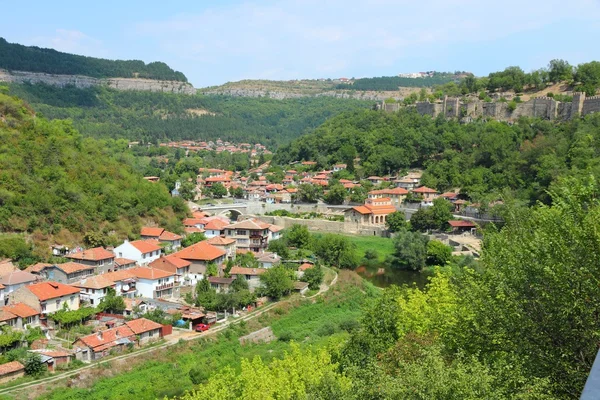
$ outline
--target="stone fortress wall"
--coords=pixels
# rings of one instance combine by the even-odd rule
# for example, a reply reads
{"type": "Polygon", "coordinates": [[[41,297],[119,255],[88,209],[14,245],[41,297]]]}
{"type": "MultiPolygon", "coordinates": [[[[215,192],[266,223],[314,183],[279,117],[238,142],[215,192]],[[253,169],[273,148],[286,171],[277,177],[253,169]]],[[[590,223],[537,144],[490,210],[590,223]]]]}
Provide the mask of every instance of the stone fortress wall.
{"type": "MultiPolygon", "coordinates": [[[[559,102],[549,97],[537,97],[521,103],[517,103],[515,109],[511,111],[507,102],[485,102],[477,99],[466,102],[462,101],[458,98],[445,97],[440,103],[418,102],[414,106],[420,114],[435,117],[442,115],[447,118],[459,118],[467,121],[480,117],[501,120],[514,120],[520,117],[537,117],[549,120],[568,120],[600,111],[600,96],[587,97],[584,93],[575,92],[571,103],[559,102]]],[[[387,112],[396,112],[400,108],[398,103],[380,103],[377,108],[387,112]]]]}
{"type": "Polygon", "coordinates": [[[87,88],[93,86],[106,86],[113,89],[120,90],[130,90],[162,92],[193,95],[197,91],[191,84],[184,82],[131,78],[95,78],[86,76],[74,75],[64,75],[15,71],[8,71],[0,69],[0,82],[20,83],[24,83],[28,82],[33,84],[42,83],[55,86],[64,87],[70,85],[80,88],[87,88]]]}

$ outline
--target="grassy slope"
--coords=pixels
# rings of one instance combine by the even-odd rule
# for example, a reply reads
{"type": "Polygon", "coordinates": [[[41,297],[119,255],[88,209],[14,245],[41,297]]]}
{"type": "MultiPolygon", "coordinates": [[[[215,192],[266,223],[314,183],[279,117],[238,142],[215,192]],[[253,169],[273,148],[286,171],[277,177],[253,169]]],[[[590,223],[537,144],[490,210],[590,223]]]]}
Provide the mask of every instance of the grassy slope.
{"type": "Polygon", "coordinates": [[[387,255],[394,253],[394,246],[393,239],[376,236],[363,236],[347,235],[348,238],[356,245],[358,252],[360,258],[363,258],[367,250],[375,250],[378,255],[380,260],[383,261],[387,255]]]}
{"type": "Polygon", "coordinates": [[[333,286],[324,296],[322,301],[296,300],[293,308],[288,302],[241,327],[231,328],[219,335],[217,340],[207,340],[187,342],[153,353],[142,360],[128,360],[125,365],[120,364],[94,369],[90,377],[80,377],[75,384],[86,388],[69,388],[61,387],[42,398],[49,399],[117,399],[124,398],[151,399],[177,395],[194,388],[188,372],[194,367],[202,369],[207,374],[214,373],[226,366],[239,368],[241,359],[257,356],[267,360],[282,356],[289,347],[289,342],[280,341],[264,344],[241,346],[237,338],[242,335],[258,329],[262,326],[271,326],[276,336],[288,336],[305,346],[318,346],[330,340],[341,340],[347,334],[339,329],[339,322],[358,319],[360,312],[360,306],[367,297],[362,290],[366,283],[356,275],[348,271],[341,271],[338,284],[333,286]]]}

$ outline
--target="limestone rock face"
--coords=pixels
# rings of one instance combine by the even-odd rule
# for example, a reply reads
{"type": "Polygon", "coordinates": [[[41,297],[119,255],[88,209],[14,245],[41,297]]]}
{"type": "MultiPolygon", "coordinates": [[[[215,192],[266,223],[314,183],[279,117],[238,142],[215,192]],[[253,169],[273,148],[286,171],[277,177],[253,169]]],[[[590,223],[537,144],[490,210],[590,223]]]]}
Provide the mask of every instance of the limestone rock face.
{"type": "Polygon", "coordinates": [[[133,90],[144,91],[163,92],[192,95],[196,93],[196,89],[190,84],[185,82],[130,78],[94,78],[86,76],[74,75],[63,75],[17,71],[12,71],[0,70],[0,81],[15,83],[42,83],[62,87],[70,85],[80,88],[87,88],[93,86],[106,86],[118,90],[133,90]]]}

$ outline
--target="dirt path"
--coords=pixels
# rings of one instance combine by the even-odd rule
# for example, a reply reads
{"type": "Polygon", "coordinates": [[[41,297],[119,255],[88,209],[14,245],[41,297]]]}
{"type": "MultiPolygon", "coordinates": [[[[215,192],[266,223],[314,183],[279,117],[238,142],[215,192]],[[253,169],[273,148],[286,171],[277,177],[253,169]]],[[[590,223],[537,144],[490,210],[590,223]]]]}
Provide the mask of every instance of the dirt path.
{"type": "MultiPolygon", "coordinates": [[[[287,299],[278,302],[272,303],[235,320],[231,320],[208,331],[197,333],[188,337],[184,337],[168,340],[164,343],[160,345],[142,349],[133,353],[126,354],[98,361],[74,370],[57,374],[31,382],[29,382],[6,388],[0,390],[0,396],[14,394],[20,391],[55,382],[77,375],[84,371],[95,368],[99,365],[115,361],[125,360],[149,353],[175,345],[181,340],[189,341],[215,334],[225,329],[230,325],[242,321],[247,321],[258,317],[264,313],[279,305],[289,301],[292,299],[287,299]]],[[[318,293],[308,298],[313,298],[326,292],[329,288],[337,282],[338,274],[335,272],[335,276],[329,285],[323,283],[318,293]]]]}

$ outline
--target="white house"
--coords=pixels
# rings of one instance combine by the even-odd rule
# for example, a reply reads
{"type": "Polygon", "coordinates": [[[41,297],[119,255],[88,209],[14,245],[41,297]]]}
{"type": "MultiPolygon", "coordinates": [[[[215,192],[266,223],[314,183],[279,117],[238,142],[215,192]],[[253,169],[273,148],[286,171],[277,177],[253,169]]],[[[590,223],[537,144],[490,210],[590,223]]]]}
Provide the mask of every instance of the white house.
{"type": "Polygon", "coordinates": [[[65,303],[69,310],[78,310],[80,305],[79,288],[73,286],[51,281],[46,281],[25,286],[18,289],[12,293],[9,300],[10,304],[23,303],[44,315],[50,314],[61,310],[65,303]]]}
{"type": "Polygon", "coordinates": [[[136,261],[140,265],[145,266],[160,257],[161,252],[161,248],[158,241],[150,239],[146,240],[138,240],[129,242],[128,240],[113,250],[114,254],[119,258],[125,258],[136,261]]]}
{"type": "Polygon", "coordinates": [[[152,298],[171,297],[174,295],[175,283],[175,273],[155,268],[138,267],[129,270],[137,279],[136,286],[138,295],[145,297],[152,298]]]}
{"type": "Polygon", "coordinates": [[[211,238],[219,236],[222,234],[225,226],[229,225],[229,223],[224,221],[220,219],[213,219],[209,221],[204,225],[205,234],[206,238],[211,238]]]}
{"type": "Polygon", "coordinates": [[[115,288],[115,283],[107,278],[103,275],[99,275],[84,279],[72,285],[80,289],[80,300],[89,302],[93,306],[97,306],[106,295],[108,291],[108,288],[115,288]]]}

